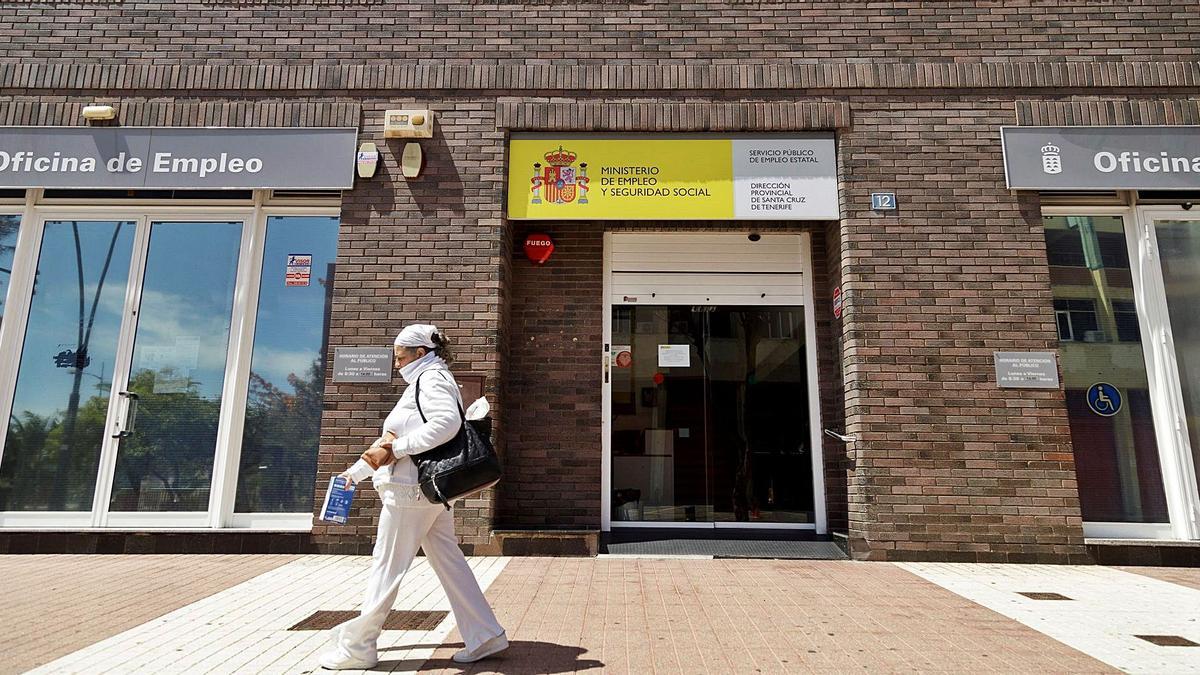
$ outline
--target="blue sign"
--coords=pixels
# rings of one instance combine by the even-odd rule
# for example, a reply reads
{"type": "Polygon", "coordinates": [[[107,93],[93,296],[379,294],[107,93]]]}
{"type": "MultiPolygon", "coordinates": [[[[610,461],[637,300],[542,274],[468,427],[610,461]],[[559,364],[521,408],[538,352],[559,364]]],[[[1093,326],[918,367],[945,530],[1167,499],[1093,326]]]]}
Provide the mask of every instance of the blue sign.
{"type": "Polygon", "coordinates": [[[872,207],[873,210],[895,210],[897,207],[896,197],[895,193],[888,192],[886,193],[871,193],[872,207]]]}
{"type": "Polygon", "coordinates": [[[1122,395],[1116,387],[1107,383],[1095,383],[1087,390],[1087,400],[1089,407],[1095,414],[1107,417],[1115,415],[1122,409],[1122,395]]]}

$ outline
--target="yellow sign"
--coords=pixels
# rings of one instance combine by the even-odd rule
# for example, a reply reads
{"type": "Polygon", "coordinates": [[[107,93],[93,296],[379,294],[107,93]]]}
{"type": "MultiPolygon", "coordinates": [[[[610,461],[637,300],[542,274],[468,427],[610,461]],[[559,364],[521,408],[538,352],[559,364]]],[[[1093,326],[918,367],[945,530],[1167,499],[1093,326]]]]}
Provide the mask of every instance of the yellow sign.
{"type": "Polygon", "coordinates": [[[608,136],[550,138],[518,137],[509,142],[508,183],[508,218],[523,220],[829,220],[838,219],[837,160],[832,133],[815,133],[786,137],[771,136],[622,138],[608,136]]]}
{"type": "Polygon", "coordinates": [[[733,214],[733,190],[730,139],[700,140],[663,139],[651,140],[619,139],[556,140],[536,139],[514,139],[510,144],[508,216],[514,219],[622,219],[633,217],[649,219],[699,219],[730,218],[733,214]]]}

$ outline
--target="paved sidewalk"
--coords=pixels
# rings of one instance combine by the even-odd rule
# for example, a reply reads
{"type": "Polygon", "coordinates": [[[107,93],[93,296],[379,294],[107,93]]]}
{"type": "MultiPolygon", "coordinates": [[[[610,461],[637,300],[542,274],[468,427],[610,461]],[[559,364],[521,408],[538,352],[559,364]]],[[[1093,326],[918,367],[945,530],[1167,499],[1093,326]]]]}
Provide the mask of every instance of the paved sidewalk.
{"type": "MultiPolygon", "coordinates": [[[[501,657],[462,669],[449,658],[462,645],[451,616],[431,631],[384,631],[378,672],[564,673],[580,671],[614,673],[987,672],[1095,673],[1124,671],[1200,673],[1200,647],[1164,647],[1130,642],[1144,632],[1167,632],[1200,642],[1200,570],[1123,571],[1114,568],[999,565],[907,565],[829,561],[603,557],[599,558],[470,558],[471,564],[508,631],[513,647],[501,657]],[[1023,591],[1063,593],[1072,601],[1036,601],[1017,594],[1023,591]]],[[[315,656],[328,645],[328,632],[287,630],[316,611],[358,608],[370,558],[353,556],[0,556],[0,590],[10,599],[0,611],[0,626],[23,626],[23,633],[0,635],[0,672],[81,673],[316,673],[315,656]],[[47,636],[41,645],[55,644],[64,632],[71,637],[49,651],[25,647],[26,641],[47,636]]],[[[448,603],[428,565],[420,558],[405,580],[395,608],[401,610],[448,610],[448,603]]]]}
{"type": "Polygon", "coordinates": [[[1159,575],[1194,581],[1200,579],[1199,570],[1172,570],[1168,573],[1133,574],[1115,568],[1032,565],[916,563],[901,565],[916,574],[981,605],[1013,619],[1126,672],[1150,674],[1200,672],[1200,647],[1163,647],[1136,636],[1177,636],[1200,644],[1200,590],[1153,578],[1159,575]],[[1052,593],[1062,597],[1055,599],[1034,599],[1022,593],[1052,593]]]}
{"type": "Polygon", "coordinates": [[[0,673],[18,673],[117,634],[295,560],[297,555],[147,555],[125,556],[87,555],[0,555],[0,597],[4,598],[0,622],[0,673]]]}
{"type": "MultiPolygon", "coordinates": [[[[889,564],[828,561],[598,559],[582,560],[514,558],[489,594],[510,634],[512,650],[503,660],[479,663],[472,673],[560,673],[584,670],[635,674],[652,673],[955,672],[1051,672],[1090,673],[1113,672],[1104,664],[889,564]]],[[[449,645],[437,651],[427,666],[445,674],[463,672],[448,660],[461,641],[454,632],[449,645]]]]}

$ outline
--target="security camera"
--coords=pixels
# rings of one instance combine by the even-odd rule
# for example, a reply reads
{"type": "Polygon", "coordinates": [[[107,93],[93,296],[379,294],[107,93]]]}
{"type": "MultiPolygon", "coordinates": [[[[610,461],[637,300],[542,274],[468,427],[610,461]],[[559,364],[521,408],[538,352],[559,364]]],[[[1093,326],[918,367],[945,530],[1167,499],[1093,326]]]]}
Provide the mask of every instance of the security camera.
{"type": "Polygon", "coordinates": [[[761,235],[757,233],[750,233],[748,236],[748,240],[752,242],[756,242],[761,239],[761,235]]]}
{"type": "Polygon", "coordinates": [[[1193,206],[1193,202],[1186,202],[1182,204],[1182,208],[1185,210],[1191,210],[1193,206]]]}

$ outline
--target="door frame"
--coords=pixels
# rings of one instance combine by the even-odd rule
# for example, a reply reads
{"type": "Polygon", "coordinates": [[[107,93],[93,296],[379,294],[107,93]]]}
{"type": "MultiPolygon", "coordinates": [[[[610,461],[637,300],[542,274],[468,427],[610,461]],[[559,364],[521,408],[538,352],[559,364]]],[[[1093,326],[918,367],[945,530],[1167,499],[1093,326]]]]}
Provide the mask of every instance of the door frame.
{"type": "MultiPolygon", "coordinates": [[[[1121,217],[1123,221],[1140,332],[1149,338],[1142,341],[1157,448],[1169,521],[1165,523],[1141,523],[1084,521],[1084,537],[1095,538],[1177,540],[1200,540],[1200,495],[1197,490],[1189,439],[1186,432],[1182,393],[1166,302],[1164,286],[1153,227],[1153,219],[1188,219],[1188,212],[1176,206],[1082,206],[1044,206],[1041,210],[1042,216],[1098,216],[1121,217]]],[[[1199,213],[1189,219],[1200,220],[1199,213]]]]}
{"type": "MultiPolygon", "coordinates": [[[[340,206],[270,206],[265,203],[266,191],[255,191],[253,203],[220,205],[178,204],[155,204],[37,203],[40,191],[28,190],[24,209],[0,207],[0,213],[20,213],[22,218],[4,322],[0,326],[0,415],[11,411],[32,297],[32,285],[39,258],[45,223],[50,220],[126,220],[135,222],[135,237],[113,375],[106,430],[98,467],[92,511],[88,512],[0,512],[0,528],[68,528],[72,530],[181,530],[226,528],[311,531],[312,513],[234,513],[241,447],[268,221],[271,216],[340,217],[340,206]],[[110,433],[124,416],[126,405],[115,393],[125,390],[137,326],[129,311],[139,306],[152,221],[201,222],[232,219],[243,222],[218,429],[208,510],[201,512],[109,512],[108,507],[116,464],[117,446],[110,433]]],[[[0,424],[0,462],[2,458],[8,424],[0,424]]]]}
{"type": "MultiPolygon", "coordinates": [[[[692,529],[716,530],[726,529],[812,530],[822,535],[828,531],[818,364],[811,237],[810,232],[780,233],[799,237],[800,242],[802,295],[805,324],[806,358],[810,428],[810,436],[814,506],[814,523],[748,523],[738,522],[684,523],[649,521],[613,521],[611,515],[612,470],[611,423],[611,388],[612,300],[612,240],[614,232],[606,231],[603,236],[603,322],[601,363],[602,379],[601,530],[607,532],[615,528],[692,529]]],[[[684,236],[697,233],[685,231],[653,231],[664,236],[684,236]]],[[[745,232],[730,232],[729,236],[745,236],[745,232]]]]}

